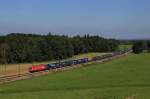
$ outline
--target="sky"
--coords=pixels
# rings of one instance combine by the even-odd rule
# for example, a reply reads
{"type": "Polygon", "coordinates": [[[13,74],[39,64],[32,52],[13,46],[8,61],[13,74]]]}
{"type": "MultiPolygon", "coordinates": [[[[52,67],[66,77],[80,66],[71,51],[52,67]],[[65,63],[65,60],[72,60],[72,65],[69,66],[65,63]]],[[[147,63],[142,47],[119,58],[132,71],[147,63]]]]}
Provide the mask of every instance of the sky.
{"type": "Polygon", "coordinates": [[[98,35],[109,38],[129,39],[136,38],[150,38],[150,0],[0,0],[0,34],[2,35],[10,33],[17,33],[15,32],[24,33],[29,33],[46,34],[49,32],[62,35],[62,34],[71,36],[76,35],[82,35],[87,34],[94,35],[98,35]]]}

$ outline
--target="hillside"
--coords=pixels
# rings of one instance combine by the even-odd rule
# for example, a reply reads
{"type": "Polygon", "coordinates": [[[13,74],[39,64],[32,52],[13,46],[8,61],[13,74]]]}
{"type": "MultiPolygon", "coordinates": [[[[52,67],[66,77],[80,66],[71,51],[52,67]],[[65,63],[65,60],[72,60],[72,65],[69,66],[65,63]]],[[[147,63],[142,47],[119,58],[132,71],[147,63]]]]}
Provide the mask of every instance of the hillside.
{"type": "Polygon", "coordinates": [[[0,86],[0,97],[3,99],[57,99],[149,99],[150,95],[150,77],[149,79],[150,71],[149,73],[150,68],[149,63],[150,65],[150,54],[141,54],[137,55],[131,55],[102,64],[94,64],[90,66],[85,67],[69,71],[67,71],[51,74],[49,75],[27,80],[17,81],[9,84],[1,85],[0,86]]]}

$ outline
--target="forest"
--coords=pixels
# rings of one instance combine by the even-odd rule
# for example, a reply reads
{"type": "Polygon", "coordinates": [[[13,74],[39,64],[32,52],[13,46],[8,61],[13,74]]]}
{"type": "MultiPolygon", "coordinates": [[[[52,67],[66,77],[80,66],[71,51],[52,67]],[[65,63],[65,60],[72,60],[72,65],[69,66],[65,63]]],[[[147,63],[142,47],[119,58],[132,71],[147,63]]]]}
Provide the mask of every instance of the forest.
{"type": "Polygon", "coordinates": [[[63,59],[76,55],[84,53],[93,52],[111,52],[116,50],[119,44],[119,41],[114,39],[107,39],[99,36],[95,36],[87,35],[82,36],[76,35],[78,36],[71,37],[64,35],[54,35],[51,33],[46,34],[48,35],[27,34],[23,33],[11,33],[6,35],[0,36],[0,64],[17,63],[33,62],[37,62],[53,60],[58,60],[63,59]]]}

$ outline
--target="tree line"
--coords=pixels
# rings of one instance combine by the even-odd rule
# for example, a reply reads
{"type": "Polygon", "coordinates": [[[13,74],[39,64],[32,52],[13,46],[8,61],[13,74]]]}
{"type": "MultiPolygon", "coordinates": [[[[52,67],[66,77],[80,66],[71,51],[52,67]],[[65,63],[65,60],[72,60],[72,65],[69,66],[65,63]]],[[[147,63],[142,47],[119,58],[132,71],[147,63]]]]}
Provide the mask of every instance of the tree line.
{"type": "Polygon", "coordinates": [[[134,41],[133,44],[133,48],[132,48],[134,53],[139,54],[137,53],[141,53],[145,51],[146,52],[150,52],[150,40],[136,40],[138,41],[134,41]]]}
{"type": "Polygon", "coordinates": [[[135,54],[138,54],[144,52],[149,52],[150,54],[150,39],[133,39],[129,40],[119,40],[119,44],[122,45],[132,45],[132,49],[135,54]]]}
{"type": "Polygon", "coordinates": [[[50,33],[46,35],[25,34],[22,33],[12,33],[4,36],[0,36],[0,64],[9,63],[16,63],[33,62],[38,61],[36,62],[44,61],[64,59],[78,54],[92,52],[109,52],[114,51],[117,49],[118,45],[119,44],[117,40],[113,39],[106,39],[99,36],[92,36],[88,35],[80,36],[69,37],[65,35],[53,35],[50,33]]]}

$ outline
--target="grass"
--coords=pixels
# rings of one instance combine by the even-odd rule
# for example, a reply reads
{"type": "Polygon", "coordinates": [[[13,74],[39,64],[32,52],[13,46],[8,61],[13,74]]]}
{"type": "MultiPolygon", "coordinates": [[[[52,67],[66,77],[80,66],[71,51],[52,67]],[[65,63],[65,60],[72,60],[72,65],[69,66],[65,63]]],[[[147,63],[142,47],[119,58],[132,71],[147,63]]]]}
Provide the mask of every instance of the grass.
{"type": "Polygon", "coordinates": [[[128,50],[130,47],[131,49],[133,45],[119,45],[119,46],[118,50],[121,51],[128,50]]]}
{"type": "Polygon", "coordinates": [[[149,99],[150,97],[150,63],[149,58],[150,60],[150,54],[141,54],[137,55],[131,55],[102,64],[94,64],[90,66],[84,67],[78,69],[67,71],[51,74],[46,76],[42,76],[37,78],[19,81],[18,81],[3,85],[0,85],[0,98],[3,99],[149,99]]]}

